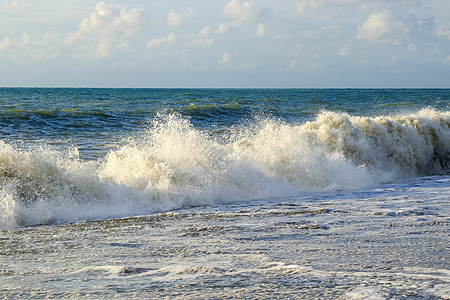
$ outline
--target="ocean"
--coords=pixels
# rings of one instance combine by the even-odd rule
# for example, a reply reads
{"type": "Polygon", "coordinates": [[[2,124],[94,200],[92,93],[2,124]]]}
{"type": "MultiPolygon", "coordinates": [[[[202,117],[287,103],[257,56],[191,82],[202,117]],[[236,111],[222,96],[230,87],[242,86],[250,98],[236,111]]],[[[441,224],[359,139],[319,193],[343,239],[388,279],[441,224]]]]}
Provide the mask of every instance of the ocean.
{"type": "Polygon", "coordinates": [[[425,299],[450,299],[449,235],[450,173],[450,89],[124,89],[102,88],[0,88],[0,298],[145,299],[425,299]]]}

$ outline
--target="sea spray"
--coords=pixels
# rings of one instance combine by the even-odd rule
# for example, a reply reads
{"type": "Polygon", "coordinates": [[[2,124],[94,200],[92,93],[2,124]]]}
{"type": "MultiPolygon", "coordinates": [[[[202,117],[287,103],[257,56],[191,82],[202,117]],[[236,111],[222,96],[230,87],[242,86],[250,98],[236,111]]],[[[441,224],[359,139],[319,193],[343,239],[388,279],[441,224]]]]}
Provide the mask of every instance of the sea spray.
{"type": "Polygon", "coordinates": [[[345,113],[323,111],[314,120],[298,125],[290,124],[264,117],[250,128],[231,128],[225,136],[210,135],[208,131],[195,128],[188,118],[175,114],[158,115],[149,127],[117,150],[112,151],[103,159],[96,161],[80,161],[76,150],[60,152],[44,147],[28,150],[0,142],[0,227],[4,228],[145,214],[184,207],[300,195],[304,193],[364,188],[393,180],[425,174],[429,175],[449,172],[450,150],[450,113],[425,109],[416,113],[396,116],[364,117],[351,116],[345,113]]]}
{"type": "MultiPolygon", "coordinates": [[[[4,228],[52,223],[57,223],[108,217],[119,217],[144,211],[151,212],[142,201],[146,198],[131,188],[104,181],[98,177],[97,171],[99,163],[91,161],[86,162],[78,159],[76,151],[58,152],[46,147],[41,147],[31,150],[23,150],[0,141],[0,183],[1,187],[0,212],[0,227],[4,228]]],[[[152,207],[152,208],[153,209],[170,209],[166,206],[152,207]]]]}
{"type": "Polygon", "coordinates": [[[365,117],[353,117],[345,113],[323,112],[314,121],[306,123],[301,129],[305,131],[312,142],[324,144],[330,152],[336,152],[342,154],[355,165],[360,165],[372,170],[379,170],[385,172],[394,172],[396,178],[401,178],[419,175],[427,175],[448,173],[450,169],[450,112],[440,112],[430,109],[424,109],[417,113],[390,117],[382,116],[373,118],[365,117]]]}
{"type": "Polygon", "coordinates": [[[105,163],[100,170],[101,177],[107,180],[133,187],[139,190],[153,192],[157,200],[173,202],[180,206],[219,203],[244,199],[253,199],[258,193],[259,189],[263,189],[265,181],[265,175],[260,173],[258,169],[239,158],[227,144],[221,143],[210,137],[206,133],[194,128],[187,119],[175,114],[160,116],[156,118],[151,129],[142,133],[141,137],[122,148],[109,154],[105,163]]]}

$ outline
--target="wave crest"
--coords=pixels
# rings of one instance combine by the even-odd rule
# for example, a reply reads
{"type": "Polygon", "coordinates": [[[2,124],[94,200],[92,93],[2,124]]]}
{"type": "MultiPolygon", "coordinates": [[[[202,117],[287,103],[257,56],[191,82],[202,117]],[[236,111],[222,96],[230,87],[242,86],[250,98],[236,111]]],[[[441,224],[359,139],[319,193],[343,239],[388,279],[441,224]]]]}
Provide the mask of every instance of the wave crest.
{"type": "Polygon", "coordinates": [[[214,137],[207,132],[196,129],[187,119],[175,114],[161,115],[153,120],[152,126],[121,148],[110,152],[104,160],[87,162],[79,160],[76,150],[62,153],[43,148],[26,151],[0,141],[0,227],[5,228],[41,224],[145,214],[188,206],[223,203],[233,201],[292,196],[310,192],[359,189],[401,178],[450,172],[450,113],[425,109],[413,114],[396,116],[356,117],[344,113],[322,112],[314,120],[301,125],[288,124],[270,119],[259,120],[254,128],[230,128],[226,136],[214,137]]]}

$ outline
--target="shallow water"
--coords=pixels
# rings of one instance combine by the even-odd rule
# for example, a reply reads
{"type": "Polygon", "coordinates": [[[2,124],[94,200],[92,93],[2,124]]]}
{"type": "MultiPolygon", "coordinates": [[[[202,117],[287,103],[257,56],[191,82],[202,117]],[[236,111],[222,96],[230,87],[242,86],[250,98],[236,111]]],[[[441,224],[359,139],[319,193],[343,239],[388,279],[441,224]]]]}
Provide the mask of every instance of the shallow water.
{"type": "Polygon", "coordinates": [[[358,192],[325,193],[306,197],[256,201],[237,204],[200,207],[138,217],[94,221],[54,226],[41,226],[0,232],[1,250],[1,296],[8,298],[51,297],[96,298],[159,298],[164,297],[189,299],[246,298],[330,298],[360,299],[364,297],[394,299],[449,299],[448,240],[450,181],[449,176],[435,176],[389,184],[358,192]]]}

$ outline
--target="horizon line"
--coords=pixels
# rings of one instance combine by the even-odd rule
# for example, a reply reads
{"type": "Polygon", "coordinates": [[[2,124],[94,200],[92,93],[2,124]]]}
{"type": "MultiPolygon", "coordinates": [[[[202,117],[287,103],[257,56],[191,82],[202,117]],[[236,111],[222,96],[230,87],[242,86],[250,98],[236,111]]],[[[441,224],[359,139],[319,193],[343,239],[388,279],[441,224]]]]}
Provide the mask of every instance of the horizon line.
{"type": "Polygon", "coordinates": [[[92,89],[281,89],[344,89],[450,89],[450,87],[181,87],[144,87],[120,86],[116,87],[112,86],[0,86],[0,88],[55,88],[92,89]]]}

